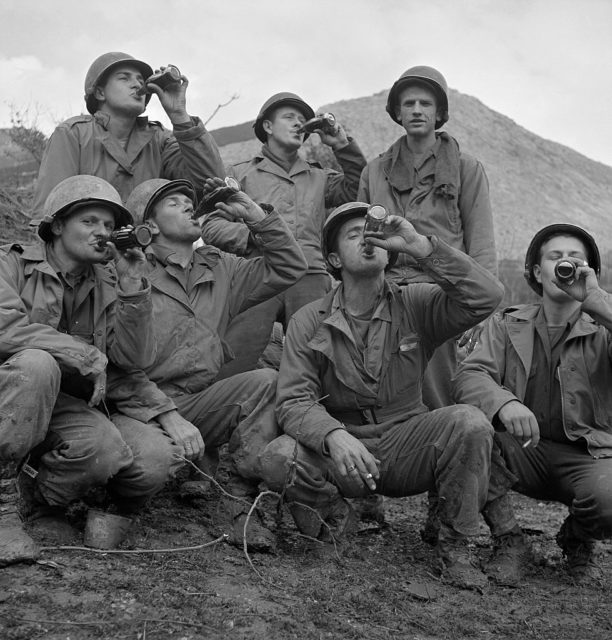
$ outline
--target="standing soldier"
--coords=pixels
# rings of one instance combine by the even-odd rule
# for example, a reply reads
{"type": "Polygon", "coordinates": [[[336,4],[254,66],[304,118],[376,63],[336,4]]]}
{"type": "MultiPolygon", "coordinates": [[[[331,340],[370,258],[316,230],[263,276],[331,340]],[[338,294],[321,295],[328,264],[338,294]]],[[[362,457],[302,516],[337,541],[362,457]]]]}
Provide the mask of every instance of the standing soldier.
{"type": "MultiPolygon", "coordinates": [[[[330,147],[342,168],[341,173],[304,160],[297,154],[308,134],[301,129],[305,122],[316,116],[313,109],[297,95],[285,92],[273,95],[263,105],[254,124],[255,135],[263,144],[261,152],[250,160],[233,165],[227,173],[236,178],[245,192],[256,201],[272,204],[287,224],[301,247],[308,262],[308,271],[302,279],[276,298],[249,310],[248,314],[237,317],[229,328],[226,338],[236,358],[222,370],[221,376],[254,369],[269,340],[275,320],[279,320],[286,326],[293,313],[305,304],[321,297],[329,291],[331,284],[321,252],[321,231],[327,208],[337,206],[355,198],[361,172],[365,165],[365,159],[358,146],[345,132],[341,125],[316,130],[322,142],[330,147]]],[[[258,255],[258,250],[249,229],[241,221],[230,221],[211,214],[203,224],[203,240],[229,252],[248,257],[258,255]]]]}
{"type": "Polygon", "coordinates": [[[109,52],[100,56],[91,64],[85,79],[85,102],[89,114],[73,117],[58,125],[48,143],[40,166],[33,206],[34,214],[39,216],[47,196],[54,186],[69,176],[87,174],[98,176],[111,183],[125,201],[134,188],[144,180],[161,177],[171,179],[182,178],[189,179],[200,188],[206,177],[224,176],[224,168],[215,142],[199,118],[187,114],[186,105],[187,78],[182,74],[163,88],[150,79],[154,72],[149,65],[123,52],[109,52]],[[142,115],[153,93],[157,95],[173,126],[173,131],[169,132],[158,122],[150,121],[142,115]]]}
{"type": "MultiPolygon", "coordinates": [[[[384,205],[390,212],[401,215],[411,222],[420,234],[437,236],[454,248],[463,251],[492,273],[497,273],[495,243],[487,177],[480,162],[460,151],[457,141],[447,133],[438,131],[449,119],[447,82],[440,72],[428,66],[415,66],[403,73],[389,91],[386,109],[391,118],[405,129],[405,134],[384,153],[369,163],[362,174],[359,192],[359,200],[384,205]]],[[[456,347],[454,339],[440,346],[430,363],[424,379],[423,398],[430,410],[452,404],[451,382],[456,366],[456,347]]],[[[387,276],[399,286],[414,282],[430,282],[430,277],[414,259],[404,253],[387,276]]]]}

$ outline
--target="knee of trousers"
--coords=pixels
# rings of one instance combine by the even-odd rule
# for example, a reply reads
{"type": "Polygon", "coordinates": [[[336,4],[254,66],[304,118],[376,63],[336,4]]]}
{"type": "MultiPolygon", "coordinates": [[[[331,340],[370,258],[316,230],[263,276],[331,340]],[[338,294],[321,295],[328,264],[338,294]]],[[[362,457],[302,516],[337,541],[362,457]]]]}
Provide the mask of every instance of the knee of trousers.
{"type": "Polygon", "coordinates": [[[71,442],[65,455],[70,458],[79,459],[85,464],[86,473],[92,483],[99,484],[104,484],[113,476],[133,463],[133,455],[129,447],[124,441],[112,422],[105,420],[93,429],[88,429],[87,437],[71,442]]]}
{"type": "Polygon", "coordinates": [[[259,457],[262,477],[268,487],[274,491],[280,491],[285,485],[288,479],[292,464],[295,454],[296,440],[287,435],[282,435],[275,439],[267,445],[259,457]]]}
{"type": "Polygon", "coordinates": [[[250,372],[248,372],[254,387],[261,389],[262,395],[267,393],[273,396],[275,395],[277,383],[278,373],[276,370],[269,368],[264,368],[260,369],[256,369],[250,372]]]}
{"type": "Polygon", "coordinates": [[[9,364],[13,368],[19,370],[19,378],[18,383],[24,393],[32,393],[38,395],[45,393],[57,396],[60,390],[61,372],[59,365],[53,356],[44,350],[36,349],[25,349],[11,357],[5,364],[9,364]]]}
{"type": "Polygon", "coordinates": [[[607,486],[596,486],[591,489],[591,495],[593,506],[590,514],[585,517],[586,523],[581,522],[581,525],[586,527],[595,538],[602,539],[607,539],[612,538],[612,495],[607,486]]]}
{"type": "Polygon", "coordinates": [[[457,433],[465,438],[481,438],[492,445],[494,430],[491,424],[482,411],[479,409],[470,405],[461,404],[451,406],[453,422],[457,433]]]}
{"type": "Polygon", "coordinates": [[[134,456],[132,465],[116,479],[124,489],[117,489],[121,493],[128,493],[133,496],[151,496],[160,491],[184,463],[179,457],[182,453],[180,448],[167,439],[159,439],[140,447],[138,451],[133,452],[134,456]]]}

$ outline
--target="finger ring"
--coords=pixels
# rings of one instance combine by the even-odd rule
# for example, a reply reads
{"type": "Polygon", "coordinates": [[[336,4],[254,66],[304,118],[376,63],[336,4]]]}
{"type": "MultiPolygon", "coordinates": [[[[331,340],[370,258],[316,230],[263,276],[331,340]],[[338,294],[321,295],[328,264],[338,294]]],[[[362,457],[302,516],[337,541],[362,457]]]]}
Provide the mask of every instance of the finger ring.
{"type": "Polygon", "coordinates": [[[347,467],[347,471],[350,472],[351,472],[357,468],[353,465],[354,466],[347,467]]]}
{"type": "Polygon", "coordinates": [[[366,474],[365,478],[368,479],[372,479],[373,477],[374,476],[370,473],[366,474]]]}

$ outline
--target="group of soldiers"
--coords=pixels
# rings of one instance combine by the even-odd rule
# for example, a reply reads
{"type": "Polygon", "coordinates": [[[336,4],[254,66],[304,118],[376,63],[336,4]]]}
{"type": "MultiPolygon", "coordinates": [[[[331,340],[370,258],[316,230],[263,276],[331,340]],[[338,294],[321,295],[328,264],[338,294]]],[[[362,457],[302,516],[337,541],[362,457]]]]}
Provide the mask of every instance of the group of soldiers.
{"type": "Polygon", "coordinates": [[[357,526],[356,506],[377,496],[407,496],[429,491],[430,509],[426,529],[442,578],[459,587],[482,589],[490,580],[503,585],[520,585],[530,549],[513,512],[509,491],[566,504],[569,512],[557,537],[574,581],[601,582],[595,540],[612,537],[612,299],[598,284],[600,260],[596,242],[585,230],[570,224],[552,224],[537,232],[527,251],[525,277],[542,302],[498,311],[504,289],[497,279],[493,221],[485,171],[442,127],[449,118],[447,83],[440,72],[428,66],[411,67],[389,90],[386,111],[405,133],[370,164],[339,122],[315,131],[331,149],[342,171],[323,168],[299,155],[315,111],[295,93],[276,93],[262,107],[253,125],[262,152],[226,169],[211,134],[186,108],[187,77],[159,86],[151,66],[124,53],[111,51],[93,61],[85,80],[86,113],[61,123],[48,141],[36,187],[34,217],[41,242],[33,246],[7,245],[0,252],[0,565],[37,560],[40,550],[23,525],[20,509],[36,514],[60,513],[96,488],[105,487],[109,510],[134,517],[188,461],[204,469],[213,468],[219,448],[228,445],[227,493],[242,499],[226,501],[232,541],[260,550],[273,550],[276,535],[247,511],[262,482],[284,496],[299,532],[321,540],[340,540],[357,526]],[[110,241],[113,230],[145,224],[153,240],[147,247],[120,248],[110,241]],[[475,564],[468,538],[478,533],[481,513],[492,533],[492,552],[485,566],[475,564]],[[221,185],[230,175],[241,187],[204,217],[198,203],[221,185]],[[141,115],[154,94],[172,123],[172,132],[141,115]],[[481,333],[472,352],[458,363],[457,339],[476,329],[481,333]],[[364,228],[371,207],[381,204],[389,215],[377,229],[364,228]],[[564,261],[571,277],[560,278],[555,268],[564,261]],[[282,339],[270,339],[281,325],[282,339]]]}

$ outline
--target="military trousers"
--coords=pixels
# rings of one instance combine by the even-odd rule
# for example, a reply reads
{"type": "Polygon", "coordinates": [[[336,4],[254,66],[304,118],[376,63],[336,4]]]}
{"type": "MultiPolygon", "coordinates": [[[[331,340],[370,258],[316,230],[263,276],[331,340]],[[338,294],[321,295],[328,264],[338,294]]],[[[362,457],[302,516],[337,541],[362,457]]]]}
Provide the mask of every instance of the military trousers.
{"type": "MultiPolygon", "coordinates": [[[[492,495],[489,490],[493,436],[493,428],[481,411],[468,405],[454,405],[418,415],[406,421],[386,427],[377,437],[359,438],[374,457],[380,461],[379,469],[380,475],[375,493],[394,497],[409,496],[436,489],[440,497],[440,521],[461,535],[475,535],[479,529],[479,514],[485,503],[505,494],[504,482],[495,483],[501,493],[492,495]]],[[[367,487],[339,474],[331,457],[303,446],[286,434],[269,443],[261,457],[263,476],[267,484],[272,490],[285,493],[288,501],[297,501],[313,508],[322,508],[339,497],[359,497],[372,493],[367,487]]],[[[347,429],[358,437],[359,428],[352,429],[348,424],[347,429]]]]}

